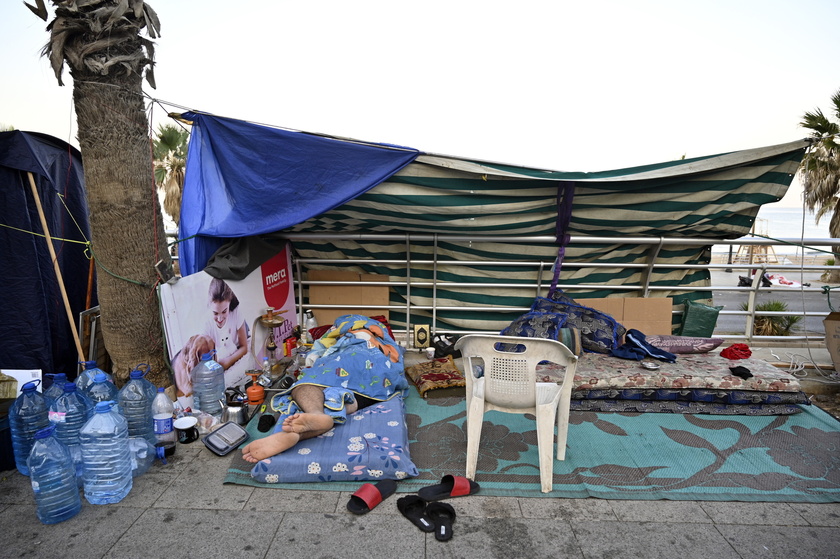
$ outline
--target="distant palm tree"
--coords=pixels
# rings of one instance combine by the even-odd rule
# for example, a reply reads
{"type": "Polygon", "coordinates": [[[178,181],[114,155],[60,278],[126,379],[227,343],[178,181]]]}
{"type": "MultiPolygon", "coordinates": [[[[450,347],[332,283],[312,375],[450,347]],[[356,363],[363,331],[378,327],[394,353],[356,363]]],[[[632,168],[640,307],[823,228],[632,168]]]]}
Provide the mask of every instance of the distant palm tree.
{"type": "Polygon", "coordinates": [[[174,221],[177,226],[179,222],[181,202],[185,173],[186,155],[189,130],[170,124],[164,124],[159,127],[156,137],[153,141],[154,173],[156,186],[164,192],[163,209],[174,221]]]}
{"type": "MultiPolygon", "coordinates": [[[[813,112],[806,112],[800,125],[811,131],[811,136],[814,140],[812,147],[803,159],[799,169],[804,191],[804,203],[809,210],[815,212],[815,218],[817,222],[826,215],[830,215],[829,232],[832,238],[840,238],[840,142],[838,138],[840,131],[840,90],[831,97],[832,104],[831,112],[836,121],[831,120],[818,108],[813,112]]],[[[840,270],[832,271],[829,277],[829,283],[840,283],[840,270]]],[[[840,246],[832,246],[836,261],[840,261],[840,246]]]]}

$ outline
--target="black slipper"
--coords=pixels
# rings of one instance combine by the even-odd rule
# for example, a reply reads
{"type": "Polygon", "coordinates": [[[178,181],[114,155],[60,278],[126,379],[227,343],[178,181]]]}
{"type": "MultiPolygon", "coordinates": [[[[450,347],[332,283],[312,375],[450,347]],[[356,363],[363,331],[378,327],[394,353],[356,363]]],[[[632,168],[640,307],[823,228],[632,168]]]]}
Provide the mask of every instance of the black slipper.
{"type": "Polygon", "coordinates": [[[397,508],[401,513],[423,532],[433,532],[435,527],[432,521],[425,513],[427,503],[416,495],[408,495],[397,500],[397,508]]]}
{"type": "Polygon", "coordinates": [[[367,483],[363,484],[357,491],[352,494],[347,504],[347,510],[355,514],[365,514],[369,512],[385,499],[396,492],[397,486],[395,480],[386,479],[380,481],[375,484],[367,483]]]}
{"type": "Polygon", "coordinates": [[[456,517],[454,509],[450,504],[442,502],[435,502],[429,504],[426,508],[426,513],[434,523],[435,539],[439,541],[447,541],[451,539],[453,534],[452,527],[456,517]]]}

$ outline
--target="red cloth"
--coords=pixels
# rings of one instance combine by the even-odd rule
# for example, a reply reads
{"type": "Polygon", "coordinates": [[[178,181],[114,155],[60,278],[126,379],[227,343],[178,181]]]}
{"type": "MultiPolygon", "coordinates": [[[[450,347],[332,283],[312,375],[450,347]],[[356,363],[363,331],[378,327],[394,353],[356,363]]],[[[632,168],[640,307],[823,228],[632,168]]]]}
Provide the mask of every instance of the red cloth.
{"type": "Polygon", "coordinates": [[[720,355],[730,360],[745,359],[751,357],[751,351],[747,345],[742,343],[736,343],[724,349],[720,353],[720,355]]]}

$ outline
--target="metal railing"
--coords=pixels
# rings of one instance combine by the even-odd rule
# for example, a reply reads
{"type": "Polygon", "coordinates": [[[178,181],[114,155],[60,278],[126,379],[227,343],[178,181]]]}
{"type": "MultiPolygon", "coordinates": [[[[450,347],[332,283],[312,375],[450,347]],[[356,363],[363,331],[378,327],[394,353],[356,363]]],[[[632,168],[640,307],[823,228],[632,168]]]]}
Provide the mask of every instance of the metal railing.
{"type": "MultiPolygon", "coordinates": [[[[656,296],[656,292],[712,292],[716,294],[747,293],[745,309],[722,309],[714,335],[729,340],[745,340],[751,342],[779,342],[795,347],[824,342],[824,330],[807,326],[808,319],[821,320],[830,313],[829,303],[824,308],[783,311],[760,311],[759,293],[792,293],[790,287],[761,285],[763,274],[820,274],[840,269],[836,266],[818,263],[833,257],[830,251],[832,245],[840,245],[840,239],[819,238],[774,240],[750,236],[731,240],[720,240],[655,237],[586,237],[572,236],[569,244],[646,245],[650,248],[645,262],[621,264],[622,268],[640,270],[641,282],[634,284],[612,285],[601,283],[589,283],[566,286],[574,290],[610,290],[614,292],[636,293],[643,297],[656,296]],[[742,270],[752,278],[749,286],[715,284],[716,274],[712,273],[712,285],[702,287],[679,285],[652,284],[651,280],[656,270],[708,270],[712,272],[736,272],[742,270]],[[717,263],[714,256],[709,265],[663,263],[657,260],[661,249],[670,245],[730,247],[729,258],[717,263]],[[757,317],[801,316],[805,330],[786,336],[757,336],[752,332],[757,317]],[[799,247],[794,255],[785,254],[773,259],[755,257],[767,252],[762,250],[750,251],[743,248],[782,247],[799,247]],[[744,317],[744,326],[738,332],[725,327],[725,318],[744,317]],[[740,247],[739,253],[750,252],[750,259],[746,261],[735,256],[731,247],[740,247]]],[[[365,309],[376,315],[385,309],[405,312],[405,329],[398,331],[408,337],[411,331],[412,317],[421,311],[431,316],[433,326],[438,312],[444,310],[461,310],[499,312],[500,306],[440,306],[437,294],[438,287],[529,288],[538,294],[547,287],[539,278],[532,286],[519,283],[458,283],[437,281],[437,242],[461,242],[466,241],[555,245],[555,237],[499,237],[416,234],[301,234],[286,234],[285,239],[312,242],[338,240],[405,242],[406,259],[388,260],[356,259],[295,258],[293,262],[295,282],[299,303],[307,300],[308,287],[312,285],[346,286],[357,282],[303,280],[307,267],[313,265],[383,265],[404,266],[407,280],[401,281],[364,282],[366,286],[402,287],[406,294],[406,303],[395,305],[350,305],[305,304],[308,309],[365,309]],[[426,288],[432,291],[431,304],[420,305],[411,303],[411,289],[426,288]],[[412,244],[419,241],[434,243],[434,254],[411,257],[418,252],[412,244]],[[412,277],[412,270],[420,266],[431,267],[433,274],[431,280],[412,277]]],[[[533,266],[540,272],[550,272],[555,261],[539,260],[523,262],[445,260],[446,266],[533,266]]],[[[576,262],[567,258],[563,264],[564,269],[583,268],[616,268],[616,263],[576,262]]],[[[811,285],[797,288],[796,292],[811,298],[825,298],[828,293],[822,286],[811,285]]],[[[529,307],[508,307],[503,310],[526,313],[529,307]]],[[[437,329],[437,333],[469,333],[462,330],[456,332],[437,329]]],[[[683,312],[675,309],[672,314],[678,315],[683,312]]]]}

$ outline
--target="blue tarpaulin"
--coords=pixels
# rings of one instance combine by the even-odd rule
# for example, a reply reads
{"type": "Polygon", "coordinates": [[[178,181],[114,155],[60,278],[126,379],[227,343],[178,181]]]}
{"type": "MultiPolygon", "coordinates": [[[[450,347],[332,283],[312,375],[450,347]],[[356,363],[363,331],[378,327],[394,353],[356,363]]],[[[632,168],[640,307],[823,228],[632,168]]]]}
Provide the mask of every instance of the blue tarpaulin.
{"type": "Polygon", "coordinates": [[[200,271],[225,239],[271,233],[296,225],[341,205],[374,187],[413,161],[420,153],[416,150],[392,145],[357,142],[280,129],[201,113],[189,112],[181,116],[193,123],[188,153],[179,232],[182,239],[179,249],[181,273],[187,275],[200,271]]]}
{"type": "MultiPolygon", "coordinates": [[[[29,132],[0,132],[0,233],[0,253],[3,259],[3,272],[0,276],[0,292],[4,296],[3,334],[0,338],[0,366],[5,369],[41,369],[44,374],[63,373],[74,379],[77,369],[78,354],[49,250],[43,236],[44,232],[29,182],[28,173],[32,172],[50,232],[75,322],[79,312],[85,310],[90,261],[85,254],[85,241],[89,239],[88,210],[80,152],[65,142],[47,135],[29,132]]],[[[95,285],[91,305],[96,306],[95,285]]]]}

